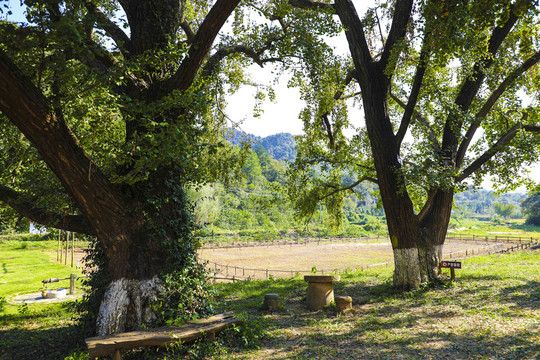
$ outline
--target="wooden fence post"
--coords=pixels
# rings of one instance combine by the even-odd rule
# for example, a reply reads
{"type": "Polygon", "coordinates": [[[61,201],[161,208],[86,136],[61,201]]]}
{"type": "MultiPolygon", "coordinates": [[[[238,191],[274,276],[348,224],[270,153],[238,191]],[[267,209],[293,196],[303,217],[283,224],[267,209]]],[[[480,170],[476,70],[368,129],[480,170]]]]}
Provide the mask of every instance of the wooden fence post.
{"type": "Polygon", "coordinates": [[[57,262],[61,262],[60,255],[61,257],[61,253],[60,236],[61,230],[58,230],[58,238],[57,255],[57,262]]]}
{"type": "Polygon", "coordinates": [[[66,245],[65,248],[65,256],[64,263],[67,267],[68,250],[69,243],[69,239],[68,232],[65,232],[66,245]]]}
{"type": "Polygon", "coordinates": [[[75,288],[76,274],[72,273],[70,275],[70,289],[69,293],[70,295],[74,295],[75,291],[75,288]]]}
{"type": "Polygon", "coordinates": [[[73,269],[74,263],[74,251],[75,237],[74,232],[71,232],[72,237],[72,241],[71,256],[71,266],[73,269]]]}

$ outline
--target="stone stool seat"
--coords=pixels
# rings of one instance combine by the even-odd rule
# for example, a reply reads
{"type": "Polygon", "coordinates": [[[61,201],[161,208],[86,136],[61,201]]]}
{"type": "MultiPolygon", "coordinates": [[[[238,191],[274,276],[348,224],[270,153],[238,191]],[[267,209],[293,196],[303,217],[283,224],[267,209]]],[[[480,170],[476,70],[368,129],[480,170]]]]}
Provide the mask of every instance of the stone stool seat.
{"type": "Polygon", "coordinates": [[[304,280],[308,282],[307,295],[306,297],[308,310],[309,309],[313,311],[321,310],[325,306],[329,305],[334,299],[333,282],[340,281],[340,276],[336,275],[304,275],[304,280]]]}
{"type": "Polygon", "coordinates": [[[345,313],[348,311],[352,309],[352,297],[348,296],[336,296],[335,299],[336,307],[339,313],[345,313]]]}
{"type": "Polygon", "coordinates": [[[264,295],[264,298],[263,309],[271,311],[278,311],[279,309],[279,295],[274,293],[268,293],[264,295]]]}

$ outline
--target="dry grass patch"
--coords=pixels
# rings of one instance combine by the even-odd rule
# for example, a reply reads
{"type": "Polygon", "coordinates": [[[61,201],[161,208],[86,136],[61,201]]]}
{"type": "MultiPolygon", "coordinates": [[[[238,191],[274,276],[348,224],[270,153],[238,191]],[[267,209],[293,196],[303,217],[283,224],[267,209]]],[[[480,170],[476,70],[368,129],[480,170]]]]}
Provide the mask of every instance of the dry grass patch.
{"type": "MultiPolygon", "coordinates": [[[[310,272],[314,267],[319,272],[324,271],[324,273],[335,270],[355,269],[359,267],[393,261],[393,252],[390,242],[358,242],[323,242],[319,243],[313,242],[303,245],[298,244],[290,245],[275,245],[248,247],[208,249],[201,249],[200,257],[211,262],[210,268],[214,269],[214,263],[248,269],[256,269],[260,271],[240,271],[229,270],[229,275],[235,275],[242,278],[265,279],[266,275],[265,269],[276,270],[268,273],[274,277],[290,277],[296,272],[310,272]]],[[[460,251],[493,247],[493,244],[475,244],[455,241],[444,245],[444,255],[460,251]]]]}

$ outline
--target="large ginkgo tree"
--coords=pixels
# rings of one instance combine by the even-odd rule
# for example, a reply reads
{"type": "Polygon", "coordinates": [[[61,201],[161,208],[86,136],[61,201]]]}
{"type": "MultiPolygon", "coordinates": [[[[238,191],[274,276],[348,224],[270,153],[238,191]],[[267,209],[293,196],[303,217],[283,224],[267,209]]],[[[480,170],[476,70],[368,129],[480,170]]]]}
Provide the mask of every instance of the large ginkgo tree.
{"type": "MultiPolygon", "coordinates": [[[[96,332],[101,335],[131,329],[164,317],[188,317],[204,309],[209,300],[205,289],[203,268],[196,260],[197,241],[193,237],[192,207],[186,197],[186,190],[233,174],[244,153],[234,150],[224,139],[224,95],[250,80],[242,74],[245,66],[285,59],[294,35],[285,31],[280,22],[270,17],[264,1],[110,0],[37,1],[21,1],[26,15],[26,21],[0,20],[0,128],[1,136],[0,200],[14,212],[44,226],[93,235],[97,238],[91,259],[93,272],[89,304],[95,304],[96,332]]],[[[9,13],[9,2],[2,1],[4,15],[9,13]]]]}
{"type": "Polygon", "coordinates": [[[435,281],[440,277],[438,267],[452,209],[454,193],[469,185],[479,185],[487,174],[501,190],[514,188],[528,181],[523,169],[539,160],[540,136],[538,98],[540,47],[539,7],[536,1],[399,0],[370,2],[289,0],[289,7],[326,15],[342,26],[348,47],[347,55],[337,53],[327,36],[317,38],[323,53],[303,60],[308,70],[297,74],[307,106],[303,113],[306,135],[299,139],[298,158],[291,170],[290,192],[301,214],[310,215],[319,200],[324,200],[336,216],[336,224],[342,220],[340,210],[344,192],[351,191],[362,181],[371,181],[377,184],[386,216],[395,261],[394,286],[413,289],[424,282],[435,281]],[[349,110],[356,104],[362,108],[362,115],[349,110]],[[353,137],[344,135],[352,126],[355,130],[353,137]],[[355,5],[362,5],[363,13],[359,15],[355,5]],[[350,99],[356,100],[355,104],[346,103],[350,99]]]}

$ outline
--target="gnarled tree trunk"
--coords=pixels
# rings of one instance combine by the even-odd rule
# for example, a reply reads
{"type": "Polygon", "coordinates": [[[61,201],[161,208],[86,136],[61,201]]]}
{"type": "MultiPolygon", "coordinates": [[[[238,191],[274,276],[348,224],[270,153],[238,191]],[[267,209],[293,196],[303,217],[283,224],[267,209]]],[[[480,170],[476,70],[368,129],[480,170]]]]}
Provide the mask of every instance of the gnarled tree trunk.
{"type": "MultiPolygon", "coordinates": [[[[151,173],[148,179],[134,185],[118,185],[111,182],[90,159],[61,115],[61,109],[51,105],[40,89],[16,67],[4,52],[0,49],[0,110],[26,137],[38,151],[50,169],[58,178],[80,212],[83,222],[72,222],[72,228],[84,229],[98,238],[98,245],[103,257],[98,265],[105,267],[100,285],[103,291],[97,322],[97,333],[101,335],[132,329],[150,320],[153,316],[150,306],[167,287],[159,280],[168,274],[187,269],[200,268],[196,261],[195,247],[191,234],[192,226],[189,211],[175,165],[151,173]]],[[[106,73],[113,67],[110,91],[129,101],[136,100],[141,104],[149,104],[177,92],[181,93],[189,90],[207,58],[218,33],[240,0],[216,0],[205,16],[191,22],[184,19],[185,1],[171,0],[157,2],[145,0],[119,2],[126,14],[130,31],[129,36],[92,3],[86,2],[87,16],[73,27],[73,37],[81,38],[81,32],[85,32],[84,44],[88,49],[79,50],[81,43],[65,42],[71,57],[83,54],[79,60],[100,73],[106,73]],[[129,60],[162,52],[169,46],[184,46],[175,42],[181,25],[185,31],[188,53],[180,60],[175,57],[157,72],[156,65],[146,64],[137,75],[129,68],[129,60]],[[119,54],[109,53],[92,39],[93,27],[102,28],[115,43],[119,54]],[[121,71],[122,66],[115,56],[123,59],[128,65],[121,71]],[[189,28],[194,24],[199,24],[197,29],[189,28]],[[124,70],[122,76],[113,78],[124,70]]],[[[148,130],[144,121],[153,116],[144,113],[134,116],[122,104],[117,107],[123,112],[126,129],[126,138],[136,147],[135,133],[140,136],[148,130]]],[[[50,32],[54,34],[56,23],[69,19],[53,1],[44,6],[43,13],[50,15],[50,32]]],[[[170,114],[171,119],[163,119],[168,125],[177,120],[182,113],[170,114]]],[[[16,194],[4,191],[3,199],[12,199],[16,194]]],[[[185,276],[198,276],[197,270],[185,276]]],[[[48,226],[59,225],[50,222],[48,226]]]]}

